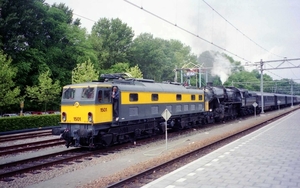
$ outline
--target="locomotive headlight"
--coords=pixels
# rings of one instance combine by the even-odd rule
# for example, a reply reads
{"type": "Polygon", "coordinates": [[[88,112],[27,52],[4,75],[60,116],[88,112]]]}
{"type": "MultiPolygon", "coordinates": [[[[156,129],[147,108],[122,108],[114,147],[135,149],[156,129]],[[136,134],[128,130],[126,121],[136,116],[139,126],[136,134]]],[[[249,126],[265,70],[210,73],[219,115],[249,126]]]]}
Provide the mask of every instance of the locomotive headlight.
{"type": "Polygon", "coordinates": [[[88,115],[88,121],[91,122],[93,121],[93,116],[91,112],[89,112],[88,115]]]}
{"type": "Polygon", "coordinates": [[[62,114],[62,121],[64,121],[65,122],[67,118],[66,117],[66,113],[64,111],[62,114]]]}

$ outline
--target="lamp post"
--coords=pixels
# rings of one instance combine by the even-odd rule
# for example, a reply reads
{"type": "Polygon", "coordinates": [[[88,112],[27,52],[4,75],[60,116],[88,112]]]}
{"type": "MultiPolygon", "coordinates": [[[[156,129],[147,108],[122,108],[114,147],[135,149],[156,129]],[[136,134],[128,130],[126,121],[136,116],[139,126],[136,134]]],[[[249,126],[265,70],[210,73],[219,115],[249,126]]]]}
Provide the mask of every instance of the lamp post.
{"type": "Polygon", "coordinates": [[[24,101],[21,101],[20,104],[21,111],[20,112],[20,116],[23,116],[23,111],[24,105],[24,101]]]}
{"type": "Polygon", "coordinates": [[[291,108],[293,108],[293,98],[294,100],[293,93],[293,82],[294,81],[290,80],[291,86],[291,108]]]}

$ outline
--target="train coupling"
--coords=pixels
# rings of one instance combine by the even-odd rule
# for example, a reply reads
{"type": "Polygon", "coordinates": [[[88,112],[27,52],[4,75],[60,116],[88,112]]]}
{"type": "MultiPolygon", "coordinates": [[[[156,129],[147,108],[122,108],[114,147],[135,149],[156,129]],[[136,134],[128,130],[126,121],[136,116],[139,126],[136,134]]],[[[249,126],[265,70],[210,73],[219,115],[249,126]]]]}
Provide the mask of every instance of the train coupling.
{"type": "Polygon", "coordinates": [[[60,135],[66,130],[64,128],[52,128],[52,135],[60,135]]]}
{"type": "Polygon", "coordinates": [[[76,130],[77,135],[80,137],[86,138],[92,136],[92,130],[91,129],[85,130],[87,129],[80,129],[76,130]]]}

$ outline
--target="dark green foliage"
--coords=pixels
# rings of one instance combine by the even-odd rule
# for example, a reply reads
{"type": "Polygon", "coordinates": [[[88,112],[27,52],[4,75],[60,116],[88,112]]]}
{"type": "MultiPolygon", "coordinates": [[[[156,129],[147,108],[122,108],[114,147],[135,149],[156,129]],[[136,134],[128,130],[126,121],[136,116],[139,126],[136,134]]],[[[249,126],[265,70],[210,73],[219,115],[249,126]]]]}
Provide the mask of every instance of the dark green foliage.
{"type": "Polygon", "coordinates": [[[131,66],[138,65],[144,76],[144,78],[153,79],[157,81],[174,81],[174,69],[183,67],[186,64],[190,62],[196,64],[196,56],[191,54],[190,47],[183,45],[180,41],[174,40],[170,40],[170,41],[159,38],[154,38],[150,33],[145,33],[138,36],[133,42],[130,53],[130,60],[131,66]]]}
{"type": "Polygon", "coordinates": [[[0,113],[4,113],[4,110],[8,110],[11,105],[14,105],[20,102],[20,88],[15,85],[14,81],[16,77],[17,70],[15,67],[11,66],[11,62],[12,60],[2,53],[2,50],[0,50],[0,68],[1,66],[0,73],[0,113]]]}
{"type": "Polygon", "coordinates": [[[30,116],[12,117],[4,117],[0,118],[0,132],[4,132],[9,131],[26,129],[35,128],[45,127],[54,126],[58,126],[58,125],[60,121],[60,115],[38,115],[34,116],[30,116]]]}
{"type": "MultiPolygon", "coordinates": [[[[93,25],[92,31],[91,38],[97,39],[92,43],[95,44],[101,44],[101,51],[98,51],[98,59],[100,63],[99,67],[105,69],[109,69],[113,64],[124,62],[128,62],[127,56],[128,51],[131,45],[133,37],[134,37],[134,33],[130,27],[129,27],[119,19],[112,19],[110,20],[106,18],[101,18],[98,22],[93,25]]],[[[96,51],[100,46],[93,45],[96,51]]]]}
{"type": "MultiPolygon", "coordinates": [[[[42,0],[2,0],[0,4],[1,11],[0,22],[0,40],[1,48],[5,54],[12,58],[12,66],[16,67],[17,73],[15,79],[15,83],[21,90],[21,95],[24,96],[26,86],[33,86],[38,84],[38,78],[41,73],[51,70],[54,81],[60,81],[61,86],[71,83],[71,70],[75,68],[77,63],[81,63],[89,59],[94,63],[97,62],[97,58],[87,39],[86,33],[85,29],[80,28],[80,20],[76,19],[73,25],[73,14],[71,10],[63,4],[55,4],[51,7],[42,0]]],[[[36,103],[27,102],[27,108],[41,110],[36,103]]],[[[53,101],[57,105],[60,101],[59,97],[53,101]]]]}
{"type": "Polygon", "coordinates": [[[16,66],[18,71],[16,82],[20,86],[22,90],[26,83],[27,83],[33,80],[28,80],[28,75],[37,75],[32,73],[39,71],[37,70],[45,65],[45,56],[44,52],[37,48],[44,46],[43,41],[44,36],[43,21],[46,15],[48,7],[43,5],[43,0],[3,0],[1,7],[0,33],[3,45],[2,48],[5,54],[9,55],[13,59],[12,64],[16,66]]]}
{"type": "Polygon", "coordinates": [[[29,49],[33,45],[38,42],[41,36],[43,36],[42,28],[43,26],[43,20],[46,14],[47,7],[43,5],[43,0],[2,0],[1,9],[0,28],[0,34],[2,37],[3,47],[4,51],[8,54],[14,59],[18,55],[12,55],[15,54],[21,53],[29,49]]]}

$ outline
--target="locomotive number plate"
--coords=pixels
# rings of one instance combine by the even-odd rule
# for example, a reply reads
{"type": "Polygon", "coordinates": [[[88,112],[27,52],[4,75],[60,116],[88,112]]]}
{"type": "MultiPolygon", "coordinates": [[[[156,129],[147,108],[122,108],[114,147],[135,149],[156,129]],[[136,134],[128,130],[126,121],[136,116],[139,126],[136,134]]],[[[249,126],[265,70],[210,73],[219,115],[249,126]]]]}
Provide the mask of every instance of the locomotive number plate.
{"type": "Polygon", "coordinates": [[[74,121],[81,121],[81,117],[74,117],[74,121]]]}
{"type": "Polygon", "coordinates": [[[107,112],[107,108],[100,108],[100,111],[103,112],[107,112]]]}

